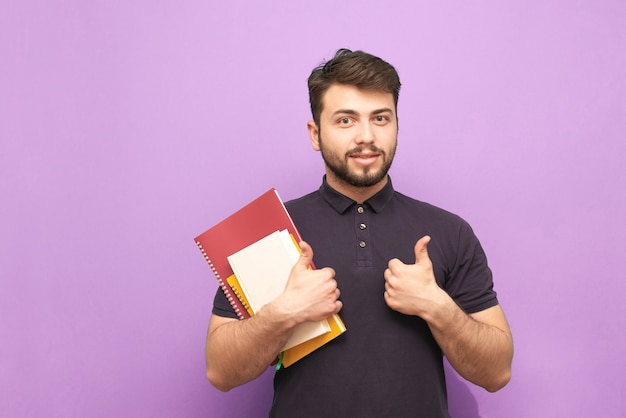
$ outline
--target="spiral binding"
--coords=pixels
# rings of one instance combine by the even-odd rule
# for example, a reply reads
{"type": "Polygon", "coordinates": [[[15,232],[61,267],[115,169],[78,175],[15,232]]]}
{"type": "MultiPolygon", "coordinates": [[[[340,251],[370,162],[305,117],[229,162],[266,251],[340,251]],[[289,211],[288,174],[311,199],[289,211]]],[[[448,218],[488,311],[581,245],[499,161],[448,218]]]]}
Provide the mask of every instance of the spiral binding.
{"type": "Polygon", "coordinates": [[[227,297],[228,301],[235,311],[235,312],[240,319],[244,319],[245,317],[238,305],[235,301],[230,291],[230,287],[225,283],[209,258],[200,242],[196,240],[196,243],[202,254],[216,277],[221,288],[224,293],[227,297]]]}
{"type": "Polygon", "coordinates": [[[236,280],[234,275],[226,279],[233,292],[250,316],[252,316],[253,312],[242,290],[239,286],[239,284],[236,280]],[[235,280],[231,280],[231,278],[234,279],[235,280]]]}

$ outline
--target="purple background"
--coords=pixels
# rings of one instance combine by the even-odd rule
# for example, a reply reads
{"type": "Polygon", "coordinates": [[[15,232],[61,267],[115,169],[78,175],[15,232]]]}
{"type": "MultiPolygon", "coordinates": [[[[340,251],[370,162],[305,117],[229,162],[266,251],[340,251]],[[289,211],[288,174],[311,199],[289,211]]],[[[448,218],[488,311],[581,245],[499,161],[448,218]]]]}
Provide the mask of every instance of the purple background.
{"type": "Polygon", "coordinates": [[[309,115],[306,79],[311,69],[341,46],[380,54],[398,68],[401,78],[399,151],[391,175],[398,190],[460,214],[473,225],[489,255],[501,301],[513,331],[516,348],[512,382],[496,395],[487,393],[449,373],[451,411],[455,417],[622,417],[626,415],[624,242],[626,237],[626,3],[622,1],[409,1],[208,1],[3,0],[0,6],[0,197],[0,416],[5,417],[265,417],[271,398],[271,370],[255,382],[222,395],[204,379],[204,339],[216,282],[193,242],[192,238],[268,188],[275,186],[286,200],[317,188],[324,170],[319,155],[311,150],[305,127],[309,115]]]}

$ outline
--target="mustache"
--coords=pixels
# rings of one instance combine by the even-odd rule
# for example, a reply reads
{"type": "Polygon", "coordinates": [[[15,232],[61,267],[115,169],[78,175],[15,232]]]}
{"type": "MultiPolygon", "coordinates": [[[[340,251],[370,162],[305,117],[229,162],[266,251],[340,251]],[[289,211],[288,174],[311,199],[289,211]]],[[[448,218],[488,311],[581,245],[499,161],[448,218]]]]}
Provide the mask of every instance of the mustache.
{"type": "Polygon", "coordinates": [[[384,150],[375,146],[375,145],[364,146],[359,146],[352,149],[347,152],[346,153],[346,157],[357,154],[361,154],[365,152],[370,153],[374,153],[384,155],[386,154],[384,150]]]}

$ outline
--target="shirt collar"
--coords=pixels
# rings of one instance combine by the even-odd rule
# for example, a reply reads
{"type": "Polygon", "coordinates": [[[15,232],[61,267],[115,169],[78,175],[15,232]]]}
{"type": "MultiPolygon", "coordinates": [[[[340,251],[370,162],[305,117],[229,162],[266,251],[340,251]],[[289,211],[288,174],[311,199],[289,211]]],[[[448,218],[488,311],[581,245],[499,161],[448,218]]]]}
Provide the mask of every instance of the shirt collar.
{"type": "MultiPolygon", "coordinates": [[[[349,208],[357,202],[340,193],[331,187],[326,180],[326,176],[324,176],[322,185],[320,186],[319,191],[322,196],[339,214],[343,214],[349,208]]],[[[374,212],[379,213],[382,211],[392,198],[394,194],[394,191],[390,176],[388,178],[387,184],[378,192],[364,203],[371,207],[374,212]]]]}

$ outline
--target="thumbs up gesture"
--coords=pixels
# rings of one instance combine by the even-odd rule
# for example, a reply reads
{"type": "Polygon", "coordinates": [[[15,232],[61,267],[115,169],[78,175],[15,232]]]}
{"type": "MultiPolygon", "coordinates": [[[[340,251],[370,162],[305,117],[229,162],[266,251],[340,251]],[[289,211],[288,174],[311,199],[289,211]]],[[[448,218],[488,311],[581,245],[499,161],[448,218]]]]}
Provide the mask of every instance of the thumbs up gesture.
{"type": "Polygon", "coordinates": [[[415,264],[405,264],[398,259],[389,260],[388,267],[384,272],[385,284],[384,298],[388,306],[392,309],[405,314],[419,316],[427,320],[428,313],[433,311],[441,299],[443,291],[436,282],[427,247],[431,239],[429,236],[424,236],[414,245],[415,259],[415,264]]]}
{"type": "Polygon", "coordinates": [[[338,312],[342,307],[342,302],[338,300],[340,293],[335,278],[335,272],[332,268],[310,269],[313,258],[313,251],[309,244],[303,241],[300,242],[301,254],[291,271],[290,276],[283,292],[274,302],[279,304],[283,312],[288,312],[297,322],[318,321],[338,312]]]}

